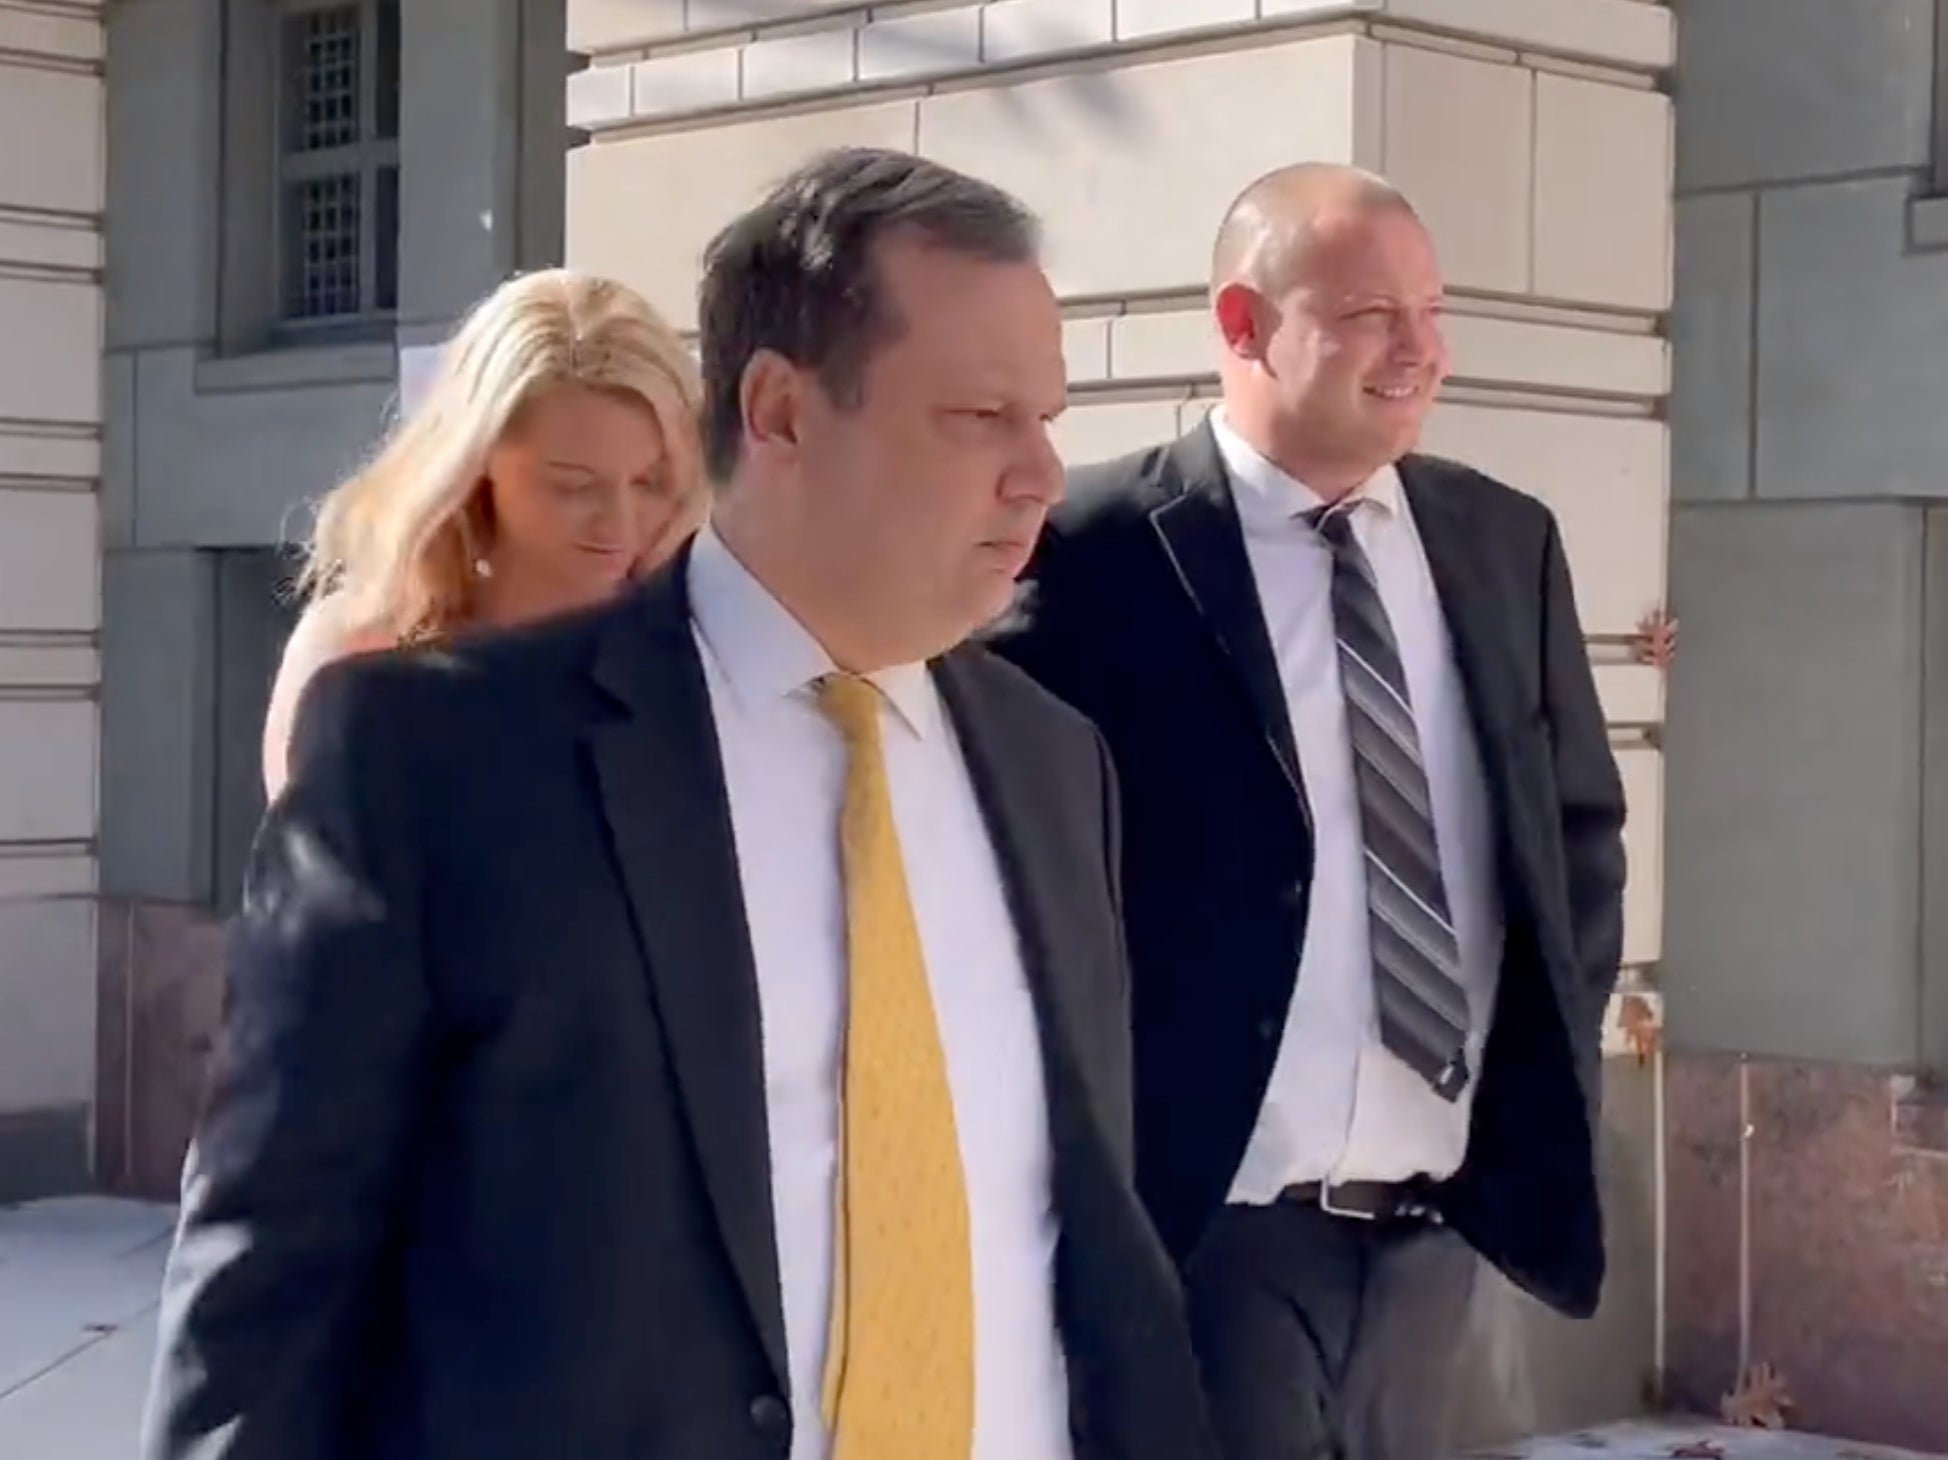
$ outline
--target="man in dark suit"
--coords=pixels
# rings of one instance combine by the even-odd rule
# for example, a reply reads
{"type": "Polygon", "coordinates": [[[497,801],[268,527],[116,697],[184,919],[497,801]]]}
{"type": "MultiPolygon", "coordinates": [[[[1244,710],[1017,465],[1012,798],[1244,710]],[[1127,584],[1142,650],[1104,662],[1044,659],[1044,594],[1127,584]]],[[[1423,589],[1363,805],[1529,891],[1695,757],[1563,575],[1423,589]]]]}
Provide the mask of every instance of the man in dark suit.
{"type": "Polygon", "coordinates": [[[1601,1020],[1620,960],[1623,804],[1555,522],[1544,506],[1469,469],[1411,452],[1445,369],[1440,272],[1429,237],[1407,202],[1380,178],[1312,164],[1262,178],[1230,210],[1214,253],[1213,318],[1222,341],[1223,408],[1177,443],[1075,473],[1013,612],[995,630],[1002,650],[1095,721],[1107,737],[1125,795],[1124,893],[1133,978],[1139,1187],[1183,1270],[1221,1440],[1235,1460],[1322,1456],[1422,1460],[1443,1453],[1442,1418],[1478,1253],[1566,1314],[1591,1312],[1605,1264],[1594,1162],[1601,1020]]]}
{"type": "Polygon", "coordinates": [[[345,664],[320,675],[301,716],[292,785],[267,817],[233,943],[228,1015],[168,1273],[145,1453],[153,1460],[1177,1460],[1210,1452],[1177,1275],[1134,1193],[1126,984],[1116,890],[1117,804],[1102,742],[1079,715],[961,637],[1003,607],[1063,481],[1045,430],[1064,399],[1059,313],[1021,206],[989,186],[902,154],[847,151],[818,158],[717,238],[701,302],[707,456],[720,487],[714,520],[671,569],[616,606],[500,639],[345,664]]]}

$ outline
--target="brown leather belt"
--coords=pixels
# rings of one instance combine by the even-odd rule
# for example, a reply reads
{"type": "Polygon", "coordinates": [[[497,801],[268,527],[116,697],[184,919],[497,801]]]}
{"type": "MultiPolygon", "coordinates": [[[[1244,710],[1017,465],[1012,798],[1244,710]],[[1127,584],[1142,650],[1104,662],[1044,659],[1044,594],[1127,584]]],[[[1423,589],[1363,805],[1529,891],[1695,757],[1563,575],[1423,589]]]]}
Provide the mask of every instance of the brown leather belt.
{"type": "Polygon", "coordinates": [[[1339,1182],[1306,1182],[1287,1187],[1280,1195],[1280,1200],[1315,1207],[1330,1215],[1358,1221],[1419,1221],[1439,1224],[1443,1218],[1419,1184],[1366,1181],[1339,1182]]]}

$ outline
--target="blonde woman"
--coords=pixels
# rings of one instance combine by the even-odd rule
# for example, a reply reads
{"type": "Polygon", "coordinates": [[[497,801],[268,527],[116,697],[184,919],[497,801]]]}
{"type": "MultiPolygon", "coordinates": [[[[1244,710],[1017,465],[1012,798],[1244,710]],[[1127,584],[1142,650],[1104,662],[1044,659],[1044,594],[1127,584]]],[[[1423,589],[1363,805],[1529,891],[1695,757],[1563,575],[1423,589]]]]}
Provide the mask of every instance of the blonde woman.
{"type": "Polygon", "coordinates": [[[300,582],[307,603],[283,656],[264,730],[263,771],[269,796],[281,790],[295,711],[307,683],[321,666],[344,655],[440,638],[463,629],[513,625],[590,605],[666,559],[701,522],[706,502],[696,424],[700,393],[694,364],[676,332],[640,296],[610,280],[560,269],[524,275],[504,284],[476,307],[450,343],[424,396],[367,466],[323,499],[300,582]]]}

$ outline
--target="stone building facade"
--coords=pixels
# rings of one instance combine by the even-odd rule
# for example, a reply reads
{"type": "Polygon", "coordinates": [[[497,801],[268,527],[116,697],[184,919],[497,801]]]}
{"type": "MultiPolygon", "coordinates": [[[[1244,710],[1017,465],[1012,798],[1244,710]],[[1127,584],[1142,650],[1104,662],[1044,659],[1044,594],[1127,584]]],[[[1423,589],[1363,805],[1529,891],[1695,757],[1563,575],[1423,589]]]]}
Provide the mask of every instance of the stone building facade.
{"type": "Polygon", "coordinates": [[[1557,1324],[1494,1284],[1483,1291],[1469,1425],[1483,1436],[1625,1414],[1659,1391],[1710,1406],[1748,1358],[1780,1363],[1813,1426],[1948,1449],[1948,1412],[1928,1391],[1948,1334],[1948,1122],[1927,1084],[1948,1062],[1948,970],[1940,882],[1943,611],[1942,259],[1948,233],[1936,0],[1173,0],[0,0],[0,497],[0,1199],[83,1185],[170,1194],[220,993],[220,933],[257,814],[257,723],[289,614],[278,590],[295,513],[370,447],[413,356],[509,271],[559,260],[620,275],[688,324],[700,245],[722,220],[813,147],[852,141],[909,147],[1008,185],[1046,217],[1075,399],[1059,444],[1077,462],[1177,434],[1209,408],[1215,379],[1199,300],[1212,227],[1239,184],[1303,155],[1374,166],[1416,198],[1446,258],[1457,369],[1428,441],[1543,498],[1560,516],[1631,809],[1627,966],[1614,1020],[1603,1143],[1615,1276],[1595,1323],[1557,1324]],[[1639,619],[1668,605],[1685,624],[1672,684],[1628,652],[1639,619]],[[1669,1010],[1669,1049],[1640,1058],[1623,1034],[1625,999],[1640,1030],[1669,1010]]]}
{"type": "Polygon", "coordinates": [[[99,724],[101,569],[97,542],[104,408],[101,360],[105,118],[100,15],[94,5],[48,10],[0,4],[0,1202],[15,1193],[84,1180],[89,1172],[94,1063],[99,724]]]}

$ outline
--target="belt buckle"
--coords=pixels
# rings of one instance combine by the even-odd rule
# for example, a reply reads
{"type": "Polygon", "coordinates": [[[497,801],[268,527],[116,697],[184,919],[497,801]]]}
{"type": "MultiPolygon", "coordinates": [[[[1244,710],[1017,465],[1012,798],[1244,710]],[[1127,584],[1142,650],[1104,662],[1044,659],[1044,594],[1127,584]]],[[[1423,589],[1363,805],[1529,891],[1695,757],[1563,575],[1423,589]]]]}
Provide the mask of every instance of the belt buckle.
{"type": "Polygon", "coordinates": [[[1317,1205],[1328,1215],[1361,1221],[1376,1222],[1381,1214],[1376,1211],[1336,1204],[1333,1194],[1340,1184],[1329,1181],[1321,1181],[1317,1205]]]}

